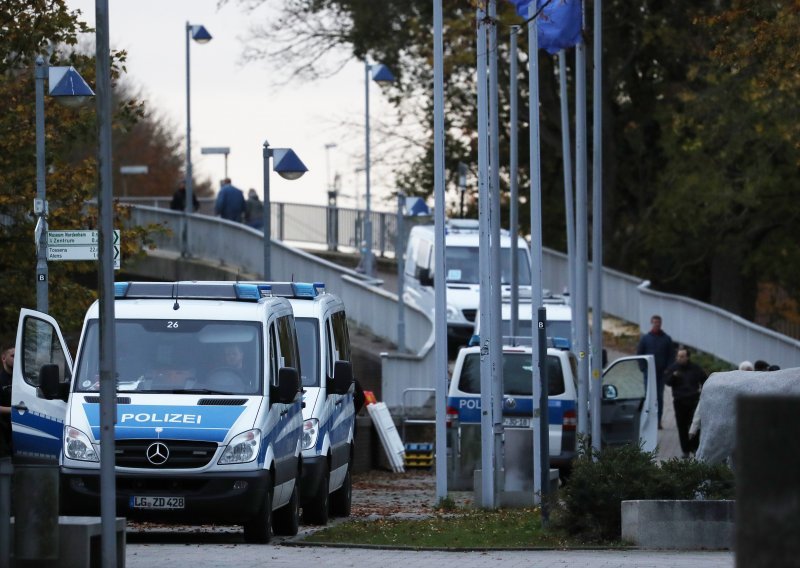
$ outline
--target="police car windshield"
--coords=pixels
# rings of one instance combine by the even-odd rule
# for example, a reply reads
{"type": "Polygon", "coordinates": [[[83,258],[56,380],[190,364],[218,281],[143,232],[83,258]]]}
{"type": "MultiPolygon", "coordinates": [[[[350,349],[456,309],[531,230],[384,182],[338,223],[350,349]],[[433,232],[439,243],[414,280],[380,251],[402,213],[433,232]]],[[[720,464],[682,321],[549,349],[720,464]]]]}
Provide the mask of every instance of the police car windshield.
{"type": "MultiPolygon", "coordinates": [[[[259,322],[186,320],[117,320],[115,327],[117,391],[135,393],[213,394],[261,395],[263,370],[261,328],[259,322]]],[[[88,324],[80,355],[74,390],[78,392],[99,392],[99,325],[97,320],[91,320],[88,324]]]]}
{"type": "Polygon", "coordinates": [[[302,374],[301,379],[303,386],[319,386],[319,367],[320,363],[319,342],[319,326],[317,318],[295,318],[297,340],[299,348],[302,374]]]}
{"type": "MultiPolygon", "coordinates": [[[[530,396],[532,392],[532,362],[530,353],[503,353],[503,379],[504,391],[506,395],[521,395],[530,396]]],[[[472,394],[480,394],[480,353],[471,353],[466,356],[463,365],[458,386],[461,391],[472,394]]],[[[563,394],[565,390],[562,370],[557,357],[549,355],[546,359],[547,363],[548,383],[548,396],[563,394]]]]}
{"type": "MultiPolygon", "coordinates": [[[[466,247],[446,246],[446,279],[448,283],[478,284],[480,275],[479,270],[478,247],[466,247]]],[[[518,272],[520,285],[530,285],[531,276],[527,253],[524,248],[520,248],[517,253],[518,272]]],[[[511,248],[501,248],[501,265],[502,283],[508,285],[511,281],[511,248]]]]}

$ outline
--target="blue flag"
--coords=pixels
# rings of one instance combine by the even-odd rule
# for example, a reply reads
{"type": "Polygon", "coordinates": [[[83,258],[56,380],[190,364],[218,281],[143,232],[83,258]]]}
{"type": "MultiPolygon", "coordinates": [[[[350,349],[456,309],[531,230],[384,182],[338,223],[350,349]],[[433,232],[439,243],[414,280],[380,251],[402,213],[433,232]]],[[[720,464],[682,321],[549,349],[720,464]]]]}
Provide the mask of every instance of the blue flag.
{"type": "Polygon", "coordinates": [[[517,13],[527,19],[529,6],[535,1],[538,8],[545,7],[537,17],[538,42],[541,49],[545,49],[549,53],[554,54],[562,49],[574,46],[580,41],[582,29],[582,7],[581,0],[550,0],[548,4],[546,0],[510,0],[516,7],[517,13]]]}

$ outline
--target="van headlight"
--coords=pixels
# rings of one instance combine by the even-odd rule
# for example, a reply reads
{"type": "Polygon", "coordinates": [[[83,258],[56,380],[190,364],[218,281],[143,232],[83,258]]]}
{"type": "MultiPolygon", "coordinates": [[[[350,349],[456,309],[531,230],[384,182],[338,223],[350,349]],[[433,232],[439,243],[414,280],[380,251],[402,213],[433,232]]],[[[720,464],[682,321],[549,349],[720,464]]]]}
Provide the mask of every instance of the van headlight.
{"type": "Polygon", "coordinates": [[[463,319],[460,311],[455,306],[448,304],[447,307],[447,319],[450,321],[463,319]]]}
{"type": "Polygon", "coordinates": [[[313,448],[316,444],[319,432],[319,421],[315,418],[310,418],[312,419],[305,420],[303,425],[302,448],[304,450],[313,448]]]}
{"type": "Polygon", "coordinates": [[[244,463],[254,460],[258,454],[261,438],[261,432],[258,428],[241,433],[233,438],[226,448],[218,462],[219,465],[226,465],[244,463]]]}
{"type": "Polygon", "coordinates": [[[86,434],[79,430],[68,425],[64,426],[64,453],[67,458],[74,460],[93,462],[99,462],[99,457],[98,453],[94,448],[90,440],[86,434]]]}

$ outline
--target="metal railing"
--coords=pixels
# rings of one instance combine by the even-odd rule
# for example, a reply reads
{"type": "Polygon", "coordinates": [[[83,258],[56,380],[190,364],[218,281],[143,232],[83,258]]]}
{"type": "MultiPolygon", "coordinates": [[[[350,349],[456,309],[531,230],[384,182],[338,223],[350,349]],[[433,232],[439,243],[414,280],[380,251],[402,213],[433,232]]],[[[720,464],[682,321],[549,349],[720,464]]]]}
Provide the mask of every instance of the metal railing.
{"type": "MultiPolygon", "coordinates": [[[[649,288],[649,282],[605,267],[603,271],[603,312],[637,324],[643,329],[648,329],[650,315],[657,313],[663,316],[666,329],[676,342],[684,343],[733,363],[746,359],[763,359],[784,368],[800,366],[800,342],[758,325],[724,310],[684,297],[655,291],[649,288]]],[[[342,297],[348,307],[348,315],[359,327],[396,345],[398,312],[396,295],[375,286],[363,275],[274,240],[273,245],[273,272],[276,278],[326,281],[330,289],[342,297]]],[[[382,353],[382,393],[387,406],[398,407],[403,404],[403,393],[408,389],[432,388],[434,384],[433,329],[432,316],[410,307],[406,311],[406,345],[411,353],[382,353]]],[[[260,274],[263,266],[263,233],[244,225],[196,213],[189,217],[192,253],[204,259],[240,269],[244,273],[260,274]]],[[[171,228],[174,235],[157,239],[158,248],[180,252],[182,213],[152,207],[136,206],[131,220],[133,224],[162,223],[171,228]]],[[[568,281],[567,260],[564,254],[546,248],[543,261],[544,286],[554,291],[564,290],[568,281]]],[[[284,219],[290,218],[284,209],[284,219]]]]}

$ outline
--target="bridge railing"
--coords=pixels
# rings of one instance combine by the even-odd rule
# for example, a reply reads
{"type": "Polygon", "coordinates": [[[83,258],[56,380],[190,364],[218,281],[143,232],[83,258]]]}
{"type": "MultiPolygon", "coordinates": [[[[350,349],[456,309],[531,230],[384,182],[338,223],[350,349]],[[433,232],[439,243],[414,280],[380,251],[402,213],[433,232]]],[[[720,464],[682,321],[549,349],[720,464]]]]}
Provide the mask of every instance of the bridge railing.
{"type": "MultiPolygon", "coordinates": [[[[643,329],[648,329],[650,316],[657,313],[664,317],[665,327],[676,342],[685,343],[733,363],[746,359],[763,359],[784,368],[800,366],[800,342],[748,321],[734,314],[689,298],[650,290],[648,282],[605,267],[603,271],[603,312],[637,324],[643,329]]],[[[349,317],[360,328],[397,345],[397,296],[372,284],[364,275],[273,240],[273,273],[275,279],[322,280],[347,303],[349,317]]],[[[391,407],[401,406],[404,389],[434,387],[433,333],[431,316],[411,307],[406,308],[406,343],[410,353],[382,353],[382,385],[384,401],[391,407]]],[[[190,250],[198,257],[239,269],[244,273],[261,275],[263,266],[263,233],[240,224],[204,215],[189,215],[190,250]]],[[[172,236],[158,237],[158,248],[179,252],[183,217],[181,213],[152,207],[136,206],[132,220],[134,224],[162,223],[173,230],[172,236]]],[[[543,270],[545,287],[559,292],[568,286],[567,258],[564,254],[549,249],[545,251],[543,270]]]]}

